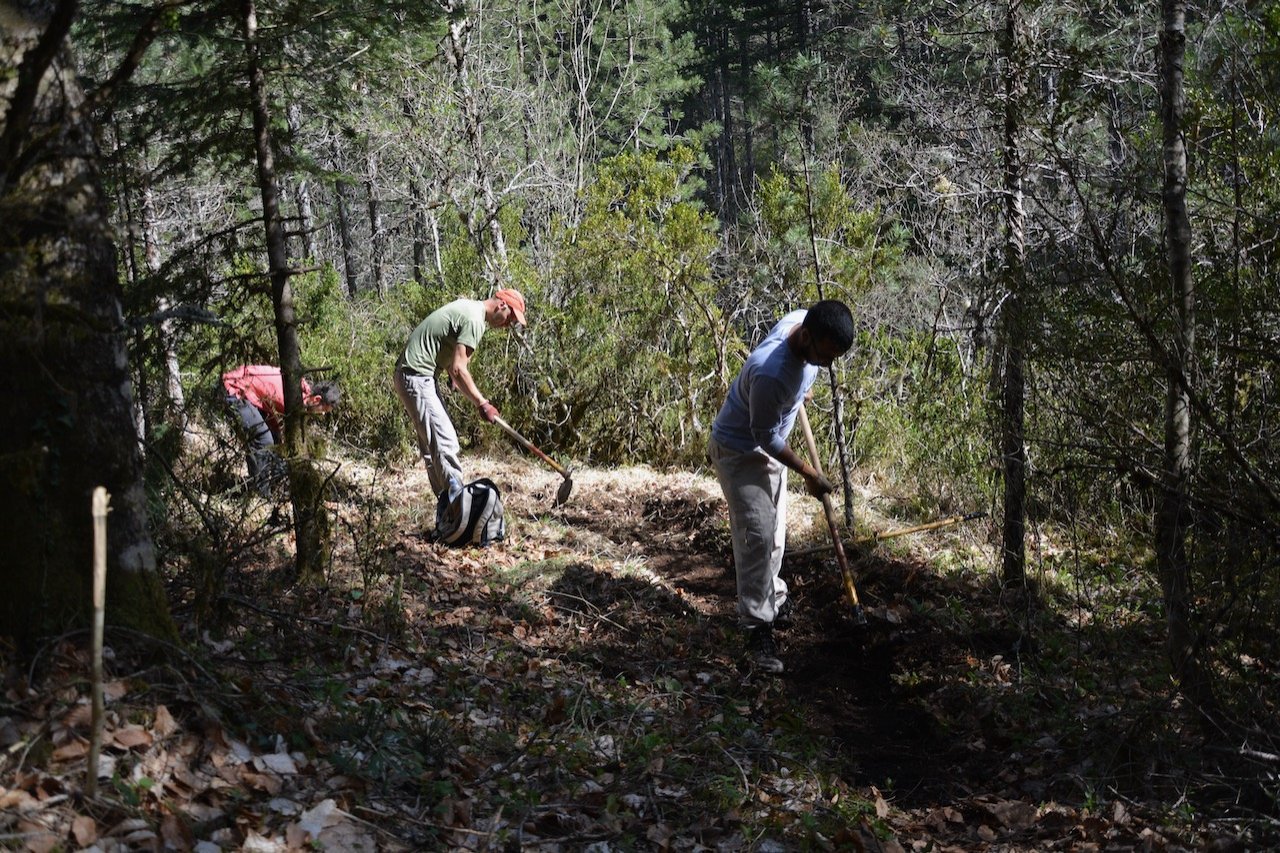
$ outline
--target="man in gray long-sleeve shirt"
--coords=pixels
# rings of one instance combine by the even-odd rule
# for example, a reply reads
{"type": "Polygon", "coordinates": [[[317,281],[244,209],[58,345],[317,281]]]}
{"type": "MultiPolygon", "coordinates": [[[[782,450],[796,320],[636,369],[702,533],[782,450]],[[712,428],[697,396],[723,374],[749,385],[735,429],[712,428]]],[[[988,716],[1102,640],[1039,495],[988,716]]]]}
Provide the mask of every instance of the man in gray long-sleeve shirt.
{"type": "Polygon", "coordinates": [[[785,315],[747,358],[713,424],[708,450],[728,505],[737,580],[738,614],[754,664],[767,672],[782,673],[784,666],[777,654],[772,632],[774,621],[787,603],[787,584],[779,577],[786,534],[786,467],[800,474],[809,493],[817,498],[832,491],[832,486],[813,466],[799,457],[787,443],[799,410],[820,371],[851,348],[854,333],[852,314],[844,302],[825,300],[785,315]]]}

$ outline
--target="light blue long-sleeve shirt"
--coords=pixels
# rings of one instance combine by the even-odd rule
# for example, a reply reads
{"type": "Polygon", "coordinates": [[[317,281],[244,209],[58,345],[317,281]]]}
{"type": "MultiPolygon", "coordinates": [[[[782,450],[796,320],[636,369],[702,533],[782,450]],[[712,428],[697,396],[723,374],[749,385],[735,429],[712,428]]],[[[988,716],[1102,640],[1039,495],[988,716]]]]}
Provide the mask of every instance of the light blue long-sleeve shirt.
{"type": "Polygon", "coordinates": [[[816,380],[820,368],[808,363],[792,352],[786,341],[788,334],[803,321],[808,311],[801,309],[786,314],[770,331],[764,340],[751,352],[731,386],[725,401],[712,426],[712,436],[721,445],[739,452],[749,452],[757,448],[775,457],[785,446],[806,393],[816,380]]]}

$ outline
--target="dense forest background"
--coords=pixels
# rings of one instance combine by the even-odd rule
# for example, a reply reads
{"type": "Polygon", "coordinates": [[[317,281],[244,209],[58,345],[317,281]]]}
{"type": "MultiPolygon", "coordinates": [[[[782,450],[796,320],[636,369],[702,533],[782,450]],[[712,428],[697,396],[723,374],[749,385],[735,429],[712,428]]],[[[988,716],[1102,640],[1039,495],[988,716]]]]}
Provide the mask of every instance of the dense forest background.
{"type": "MultiPolygon", "coordinates": [[[[1274,780],[1280,521],[1277,367],[1280,307],[1276,268],[1280,13],[1269,4],[1060,2],[705,2],[701,0],[579,0],[412,3],[165,0],[161,2],[6,3],[3,149],[6,369],[24,374],[33,317],[66,323],[23,252],[34,222],[111,239],[118,261],[98,291],[118,295],[123,318],[109,330],[126,350],[133,418],[115,421],[141,466],[136,504],[154,538],[155,559],[136,561],[141,571],[191,560],[209,531],[180,476],[194,452],[189,425],[219,421],[216,377],[240,363],[280,363],[288,375],[338,379],[345,403],[322,430],[291,413],[288,443],[301,575],[327,553],[326,458],[337,453],[408,464],[412,438],[388,379],[409,330],[443,301],[514,285],[528,297],[530,325],[521,335],[488,335],[474,367],[482,389],[533,441],[590,465],[702,466],[704,436],[743,355],[781,313],[824,296],[853,305],[860,335],[815,402],[830,471],[876,486],[907,517],[986,510],[1004,584],[1029,591],[1055,585],[1084,592],[1132,575],[1136,597],[1116,607],[1166,625],[1166,650],[1132,649],[1207,728],[1248,749],[1274,780]],[[90,183],[101,191],[102,228],[48,212],[64,184],[43,170],[48,146],[74,123],[95,144],[60,156],[92,164],[90,183]],[[34,69],[63,68],[61,106],[20,110],[34,69]]],[[[41,490],[24,447],[57,445],[60,416],[47,385],[23,385],[1,448],[19,496],[41,490]]],[[[14,621],[34,636],[52,628],[65,610],[24,607],[14,621]]],[[[503,441],[477,420],[459,422],[472,448],[503,441]]],[[[153,629],[165,619],[141,611],[128,618],[153,629]]]]}

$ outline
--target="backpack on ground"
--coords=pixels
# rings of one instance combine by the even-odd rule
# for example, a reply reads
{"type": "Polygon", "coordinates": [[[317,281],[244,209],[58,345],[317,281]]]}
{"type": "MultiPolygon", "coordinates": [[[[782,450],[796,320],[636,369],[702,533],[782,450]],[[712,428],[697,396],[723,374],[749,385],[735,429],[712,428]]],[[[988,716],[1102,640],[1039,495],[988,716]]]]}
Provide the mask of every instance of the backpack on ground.
{"type": "Polygon", "coordinates": [[[480,478],[458,488],[452,488],[441,493],[438,500],[433,540],[455,547],[474,545],[483,547],[505,538],[505,522],[503,505],[497,485],[487,478],[480,478]]]}

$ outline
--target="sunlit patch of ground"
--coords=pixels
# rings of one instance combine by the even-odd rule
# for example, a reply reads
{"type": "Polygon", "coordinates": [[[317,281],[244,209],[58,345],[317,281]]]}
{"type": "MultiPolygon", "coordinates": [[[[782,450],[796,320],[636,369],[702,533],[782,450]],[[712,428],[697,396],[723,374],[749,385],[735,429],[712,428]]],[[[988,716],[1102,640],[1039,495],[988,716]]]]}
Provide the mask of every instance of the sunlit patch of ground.
{"type": "MultiPolygon", "coordinates": [[[[854,625],[830,551],[806,551],[830,540],[819,504],[793,490],[789,516],[792,555],[784,567],[798,605],[796,625],[779,635],[788,671],[779,679],[753,672],[741,654],[727,523],[717,484],[705,474],[636,468],[575,470],[570,500],[553,505],[562,477],[542,464],[514,456],[466,458],[469,477],[491,477],[502,489],[510,534],[492,548],[451,550],[429,541],[435,505],[422,466],[379,467],[345,459],[335,475],[335,560],[319,587],[289,586],[288,530],[248,536],[272,514],[259,502],[228,523],[245,529],[225,573],[221,620],[194,623],[194,607],[178,610],[188,647],[160,663],[145,640],[112,634],[104,793],[92,803],[81,799],[87,733],[84,644],[72,637],[51,645],[35,668],[7,667],[8,702],[0,719],[6,756],[0,781],[8,840],[37,851],[96,845],[98,849],[325,849],[759,850],[820,849],[1174,850],[1197,846],[1190,820],[1175,828],[1157,790],[1090,788],[1092,777],[1119,784],[1114,768],[1099,768],[1099,736],[1120,749],[1128,719],[1108,702],[1105,683],[1085,687],[1053,669],[1073,651],[1047,647],[1063,635],[1056,616],[998,591],[980,528],[958,529],[851,552],[869,624],[854,625]]],[[[881,530],[909,523],[862,509],[862,524],[881,530]]],[[[190,569],[173,575],[174,599],[193,599],[190,569]]],[[[1160,644],[1155,630],[1131,642],[1160,644]]]]}

